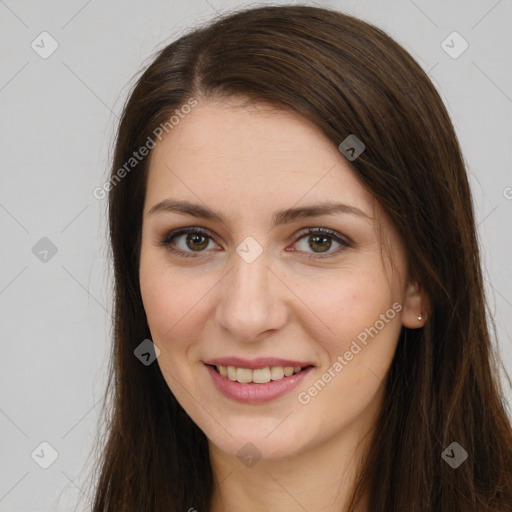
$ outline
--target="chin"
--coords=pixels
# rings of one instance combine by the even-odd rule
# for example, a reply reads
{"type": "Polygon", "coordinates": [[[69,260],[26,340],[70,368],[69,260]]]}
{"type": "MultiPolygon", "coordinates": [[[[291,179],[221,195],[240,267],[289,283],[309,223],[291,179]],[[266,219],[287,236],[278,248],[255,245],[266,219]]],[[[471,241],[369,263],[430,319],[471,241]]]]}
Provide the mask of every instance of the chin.
{"type": "Polygon", "coordinates": [[[219,450],[230,456],[238,458],[241,462],[246,464],[249,467],[257,461],[271,461],[288,458],[292,457],[298,453],[298,446],[287,440],[281,438],[271,439],[262,436],[258,438],[251,438],[245,437],[224,439],[217,443],[215,440],[210,440],[216,447],[219,450]]]}
{"type": "Polygon", "coordinates": [[[211,430],[205,432],[209,440],[219,450],[231,456],[241,459],[247,456],[265,460],[275,460],[292,457],[296,455],[306,448],[307,440],[307,434],[304,430],[304,424],[299,429],[292,425],[287,425],[287,429],[283,427],[287,420],[283,421],[284,414],[282,418],[265,421],[257,417],[247,418],[243,421],[239,419],[235,426],[233,421],[227,421],[225,425],[227,432],[217,425],[210,425],[211,430]]]}

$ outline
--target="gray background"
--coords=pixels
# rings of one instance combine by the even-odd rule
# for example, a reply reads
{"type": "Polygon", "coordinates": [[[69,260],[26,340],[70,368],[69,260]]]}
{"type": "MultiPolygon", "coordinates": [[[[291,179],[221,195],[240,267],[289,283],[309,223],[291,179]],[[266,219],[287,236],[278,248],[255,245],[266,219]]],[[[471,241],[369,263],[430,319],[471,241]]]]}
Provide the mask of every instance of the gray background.
{"type": "MultiPolygon", "coordinates": [[[[85,465],[94,437],[104,385],[110,339],[111,284],[105,246],[105,200],[95,200],[91,191],[105,182],[115,124],[135,74],[157,49],[180,36],[186,29],[228,9],[253,3],[214,0],[166,1],[74,0],[69,2],[0,0],[1,67],[0,72],[1,151],[0,224],[2,236],[0,279],[0,465],[0,511],[17,512],[71,510],[80,496],[87,496],[85,465]],[[52,48],[45,30],[58,42],[58,49],[45,60],[31,47],[32,41],[40,53],[52,48]],[[39,444],[46,440],[59,454],[55,462],[46,470],[37,465],[51,462],[51,450],[39,444]],[[58,249],[55,255],[35,251],[45,249],[44,236],[58,249]]],[[[484,258],[489,304],[497,325],[502,357],[507,368],[512,368],[512,232],[510,224],[512,210],[511,137],[512,98],[511,45],[512,0],[434,1],[344,1],[316,2],[320,6],[333,7],[376,24],[403,45],[428,72],[445,101],[459,136],[471,179],[484,258]],[[468,42],[469,48],[455,59],[441,45],[454,30],[468,42]]],[[[448,39],[452,54],[461,50],[463,42],[452,37],[448,39]]],[[[509,404],[512,397],[509,386],[505,387],[509,404]]]]}

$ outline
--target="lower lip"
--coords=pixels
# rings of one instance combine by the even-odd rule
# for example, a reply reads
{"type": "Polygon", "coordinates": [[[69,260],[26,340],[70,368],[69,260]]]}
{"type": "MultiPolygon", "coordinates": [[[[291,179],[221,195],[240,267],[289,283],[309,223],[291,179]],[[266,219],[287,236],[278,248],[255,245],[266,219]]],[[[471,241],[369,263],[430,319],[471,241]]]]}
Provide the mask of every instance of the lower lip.
{"type": "Polygon", "coordinates": [[[253,404],[269,402],[282,396],[289,392],[300,384],[314,367],[310,367],[297,373],[279,380],[269,382],[264,384],[248,383],[240,383],[229,379],[219,374],[212,366],[206,365],[212,379],[216,388],[228,398],[241,402],[253,404]]]}

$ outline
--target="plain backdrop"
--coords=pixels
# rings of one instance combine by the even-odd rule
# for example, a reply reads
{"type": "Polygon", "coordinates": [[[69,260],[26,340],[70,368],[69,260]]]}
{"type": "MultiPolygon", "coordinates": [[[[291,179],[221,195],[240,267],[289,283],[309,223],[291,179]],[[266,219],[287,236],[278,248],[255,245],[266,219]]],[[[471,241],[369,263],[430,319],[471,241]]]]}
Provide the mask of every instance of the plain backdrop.
{"type": "MultiPolygon", "coordinates": [[[[158,49],[216,14],[237,7],[262,4],[218,0],[70,1],[0,0],[0,68],[0,215],[1,237],[0,296],[0,512],[70,511],[81,496],[87,505],[85,464],[95,435],[108,362],[112,305],[105,235],[105,200],[96,200],[91,191],[106,180],[114,129],[134,76],[158,49]]],[[[479,234],[483,251],[489,305],[496,322],[503,361],[509,370],[512,366],[512,175],[511,171],[512,63],[512,4],[511,0],[433,1],[416,0],[376,1],[338,1],[308,3],[338,9],[378,25],[406,48],[430,75],[448,108],[461,143],[473,190],[479,234]]]]}

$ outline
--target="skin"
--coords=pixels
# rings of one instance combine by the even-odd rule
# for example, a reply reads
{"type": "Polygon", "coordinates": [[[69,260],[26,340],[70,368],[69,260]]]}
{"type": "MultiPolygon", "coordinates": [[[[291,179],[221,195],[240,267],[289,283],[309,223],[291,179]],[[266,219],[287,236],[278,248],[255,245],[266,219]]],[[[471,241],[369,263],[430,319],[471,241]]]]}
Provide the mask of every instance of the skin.
{"type": "Polygon", "coordinates": [[[215,483],[211,511],[342,511],[382,402],[386,374],[391,365],[401,327],[420,328],[426,320],[426,302],[418,283],[408,280],[406,252],[402,240],[373,196],[361,185],[349,162],[318,128],[300,115],[262,105],[242,105],[238,97],[219,100],[203,100],[157,144],[151,155],[144,209],[140,266],[140,285],[147,319],[155,344],[161,351],[157,361],[172,393],[208,438],[215,483]],[[308,361],[316,366],[299,387],[271,402],[253,405],[232,401],[217,391],[203,362],[220,356],[237,356],[252,359],[266,356],[308,361]],[[306,405],[298,400],[348,349],[363,329],[371,327],[397,303],[402,307],[364,347],[306,405]],[[339,213],[298,220],[271,228],[274,211],[326,201],[340,202],[360,209],[365,215],[339,213]],[[224,222],[173,212],[148,213],[151,207],[168,198],[190,201],[211,208],[223,216],[224,222]],[[188,240],[186,233],[174,239],[173,247],[186,251],[193,257],[176,256],[158,242],[170,231],[189,226],[206,228],[212,238],[188,240]],[[328,228],[353,241],[351,247],[344,247],[331,238],[309,247],[312,236],[300,232],[305,227],[328,228]],[[260,257],[248,264],[235,250],[250,235],[264,249],[260,257]],[[238,458],[236,453],[249,441],[260,458],[251,468],[238,458]]]}

